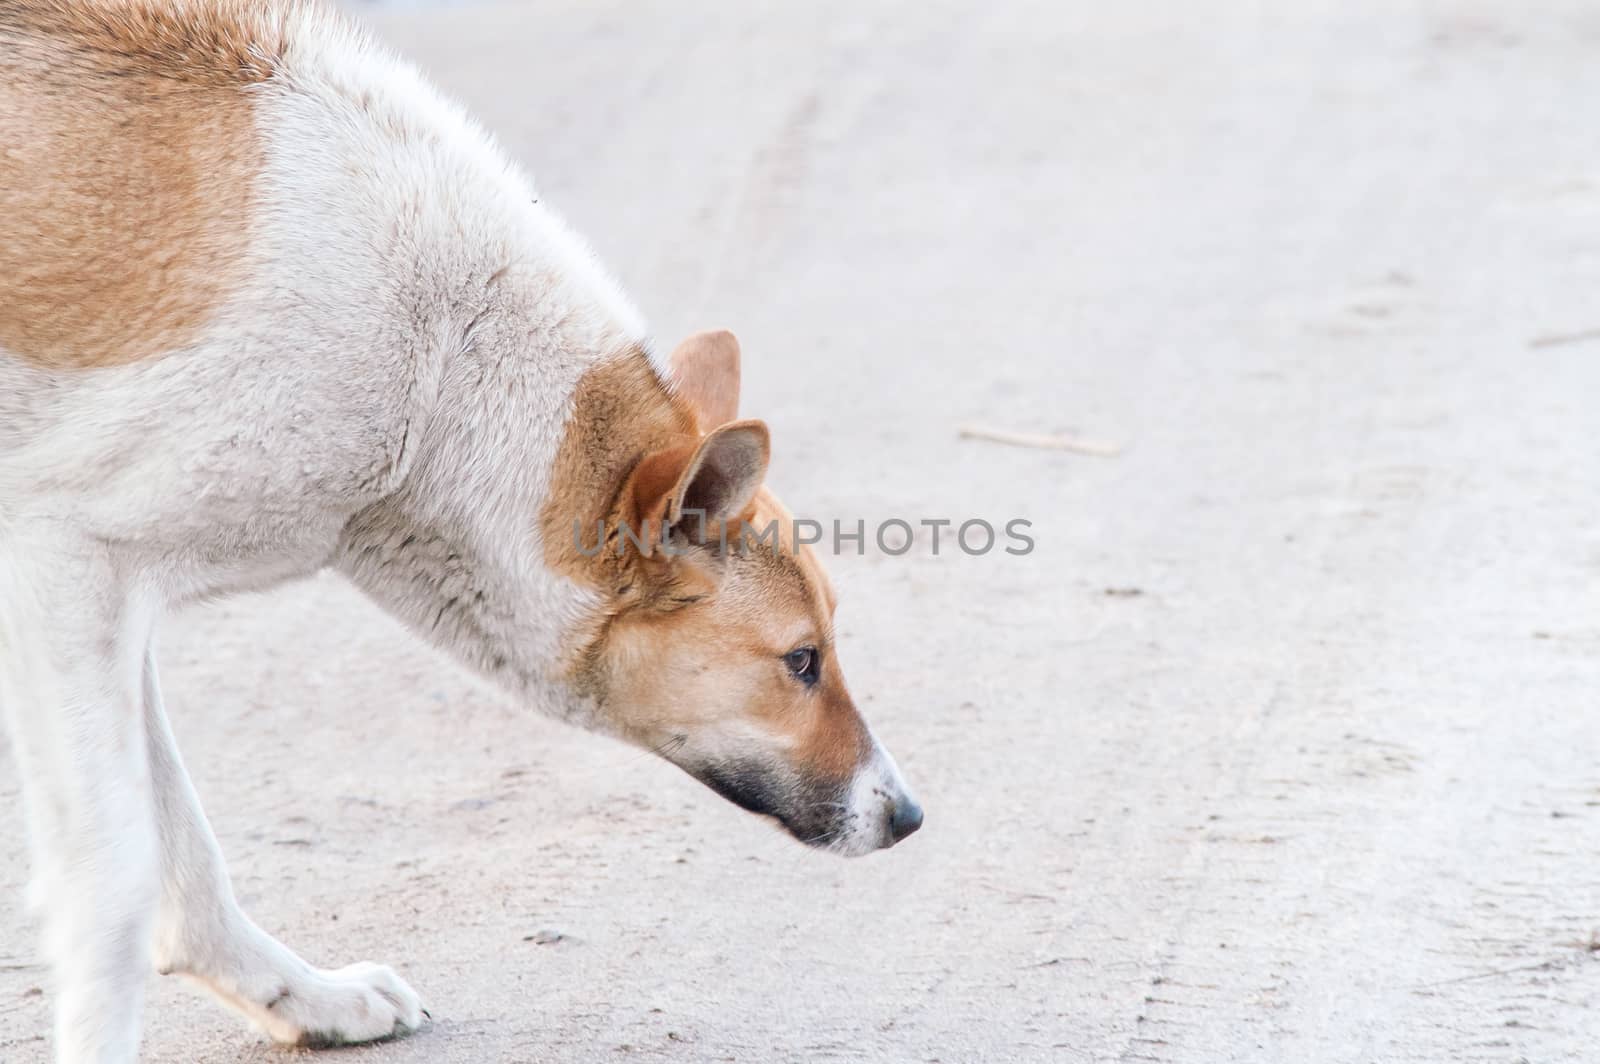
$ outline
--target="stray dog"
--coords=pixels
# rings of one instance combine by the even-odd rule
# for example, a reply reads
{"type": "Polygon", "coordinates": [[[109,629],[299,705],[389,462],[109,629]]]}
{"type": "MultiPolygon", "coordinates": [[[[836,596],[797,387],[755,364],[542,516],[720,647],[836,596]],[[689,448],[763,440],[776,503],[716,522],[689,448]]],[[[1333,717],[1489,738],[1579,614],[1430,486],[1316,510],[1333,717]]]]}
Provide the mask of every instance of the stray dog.
{"type": "Polygon", "coordinates": [[[386,1038],[419,1026],[420,998],[386,966],[315,969],[242,913],[166,720],[151,642],[160,616],[175,606],[335,568],[413,629],[539,712],[655,750],[738,805],[776,820],[806,843],[848,855],[888,846],[919,828],[923,814],[850,700],[829,634],[835,596],[815,557],[794,539],[788,513],[763,485],[770,444],[762,422],[736,419],[739,347],[728,333],[702,333],[660,356],[627,299],[482,131],[419,77],[333,13],[300,0],[0,0],[0,690],[33,830],[36,893],[55,976],[57,1060],[106,1064],[136,1059],[146,968],[189,976],[279,1042],[328,1045],[386,1038]]]}

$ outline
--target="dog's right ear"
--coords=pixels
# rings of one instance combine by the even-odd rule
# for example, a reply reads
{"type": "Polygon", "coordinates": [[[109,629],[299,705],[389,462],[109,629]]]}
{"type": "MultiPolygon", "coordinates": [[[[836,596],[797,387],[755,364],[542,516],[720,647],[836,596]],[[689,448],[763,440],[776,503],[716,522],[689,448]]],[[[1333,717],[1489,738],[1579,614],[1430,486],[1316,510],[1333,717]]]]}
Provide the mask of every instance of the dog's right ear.
{"type": "Polygon", "coordinates": [[[672,390],[694,409],[701,432],[707,432],[736,419],[740,387],[740,349],[737,339],[726,329],[696,333],[683,341],[671,352],[672,390]]]}

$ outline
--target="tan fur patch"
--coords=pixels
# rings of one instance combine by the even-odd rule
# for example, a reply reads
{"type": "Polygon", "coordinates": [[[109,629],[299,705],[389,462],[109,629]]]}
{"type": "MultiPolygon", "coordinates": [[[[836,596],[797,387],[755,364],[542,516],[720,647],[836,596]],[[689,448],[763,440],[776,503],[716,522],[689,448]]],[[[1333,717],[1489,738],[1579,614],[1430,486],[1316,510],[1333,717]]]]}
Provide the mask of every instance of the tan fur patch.
{"type": "Polygon", "coordinates": [[[247,88],[270,77],[284,48],[284,25],[293,4],[239,0],[183,3],[148,0],[0,0],[0,348],[57,369],[120,364],[164,353],[192,340],[240,279],[260,154],[247,88]]]}
{"type": "Polygon", "coordinates": [[[696,414],[701,429],[707,431],[736,419],[740,388],[740,348],[733,334],[725,330],[696,333],[683,341],[670,354],[675,393],[684,399],[696,414]]]}
{"type": "Polygon", "coordinates": [[[867,729],[849,696],[841,691],[838,695],[830,691],[824,695],[826,702],[814,720],[810,729],[802,735],[795,759],[804,769],[809,778],[845,783],[870,756],[871,744],[867,729]]]}
{"type": "Polygon", "coordinates": [[[540,514],[546,561],[552,568],[586,585],[595,583],[597,566],[616,553],[603,553],[600,558],[587,557],[575,545],[572,521],[579,520],[586,547],[593,544],[597,520],[613,521],[620,501],[616,496],[629,472],[648,455],[681,446],[691,453],[697,436],[693,413],[662,386],[644,351],[635,347],[588,370],[579,381],[564,436],[552,470],[550,492],[540,514]]]}
{"type": "Polygon", "coordinates": [[[849,695],[835,648],[829,636],[836,600],[832,584],[816,553],[808,546],[797,546],[793,536],[794,517],[770,490],[762,488],[745,520],[752,528],[748,541],[753,541],[774,523],[778,529],[778,550],[753,552],[746,556],[759,568],[751,580],[762,598],[775,605],[784,604],[778,615],[806,619],[821,644],[823,678],[815,694],[821,700],[813,716],[794,720],[799,725],[794,760],[814,779],[846,780],[870,752],[870,736],[849,695]]]}

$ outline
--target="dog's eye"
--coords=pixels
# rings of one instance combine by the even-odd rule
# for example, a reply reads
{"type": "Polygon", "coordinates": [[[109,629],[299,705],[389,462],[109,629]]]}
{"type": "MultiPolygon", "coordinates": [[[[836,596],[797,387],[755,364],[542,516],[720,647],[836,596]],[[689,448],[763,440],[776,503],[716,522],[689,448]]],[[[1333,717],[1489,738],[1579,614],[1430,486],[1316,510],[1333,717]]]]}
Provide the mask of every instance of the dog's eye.
{"type": "Polygon", "coordinates": [[[819,659],[815,647],[803,647],[794,650],[785,655],[784,661],[792,675],[808,686],[815,684],[819,678],[819,659]]]}

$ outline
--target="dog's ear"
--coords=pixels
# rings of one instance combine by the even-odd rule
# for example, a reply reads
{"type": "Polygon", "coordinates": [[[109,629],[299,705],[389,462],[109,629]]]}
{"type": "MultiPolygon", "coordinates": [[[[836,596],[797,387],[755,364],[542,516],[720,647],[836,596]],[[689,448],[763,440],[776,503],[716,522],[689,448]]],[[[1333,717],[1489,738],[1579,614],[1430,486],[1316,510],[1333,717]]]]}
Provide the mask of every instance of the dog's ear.
{"type": "Polygon", "coordinates": [[[675,393],[686,400],[696,413],[701,429],[707,430],[734,420],[737,416],[740,387],[740,350],[738,342],[731,332],[718,330],[697,333],[682,341],[671,353],[670,362],[675,393]]]}
{"type": "Polygon", "coordinates": [[[744,515],[764,480],[770,456],[770,440],[767,426],[759,420],[744,420],[723,425],[697,442],[648,455],[633,472],[630,485],[634,528],[649,534],[646,553],[665,536],[680,533],[695,544],[717,539],[721,526],[744,515]]]}

